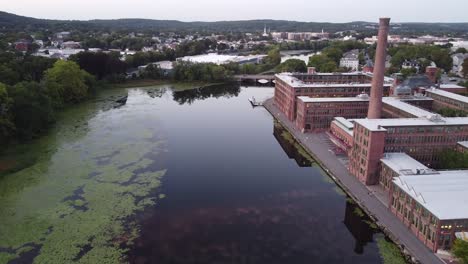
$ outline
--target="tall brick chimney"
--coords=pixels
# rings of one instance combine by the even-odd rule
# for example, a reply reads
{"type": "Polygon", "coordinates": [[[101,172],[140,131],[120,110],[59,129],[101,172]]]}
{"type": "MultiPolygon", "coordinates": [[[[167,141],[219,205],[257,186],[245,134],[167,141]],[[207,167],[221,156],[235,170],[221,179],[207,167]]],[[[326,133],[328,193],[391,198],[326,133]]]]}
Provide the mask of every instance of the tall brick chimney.
{"type": "Polygon", "coordinates": [[[429,66],[427,67],[426,68],[426,74],[427,76],[434,84],[437,83],[437,76],[438,68],[434,66],[429,66]]]}
{"type": "Polygon", "coordinates": [[[368,119],[376,119],[381,118],[382,106],[383,89],[385,69],[385,65],[387,53],[388,35],[390,18],[380,18],[380,22],[378,35],[377,50],[375,56],[374,71],[373,73],[372,86],[370,94],[370,98],[368,114],[368,119]]]}

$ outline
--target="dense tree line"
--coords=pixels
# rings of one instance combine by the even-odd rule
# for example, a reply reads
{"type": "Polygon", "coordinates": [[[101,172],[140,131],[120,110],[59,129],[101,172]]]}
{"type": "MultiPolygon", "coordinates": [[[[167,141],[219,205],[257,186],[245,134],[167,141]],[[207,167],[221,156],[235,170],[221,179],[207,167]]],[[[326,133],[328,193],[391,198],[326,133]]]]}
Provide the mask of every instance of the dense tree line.
{"type": "Polygon", "coordinates": [[[468,113],[464,112],[466,111],[456,109],[448,108],[442,108],[437,111],[437,112],[441,115],[445,117],[466,117],[468,113]]]}
{"type": "Polygon", "coordinates": [[[391,63],[394,68],[401,69],[402,63],[406,60],[418,60],[421,65],[421,70],[425,70],[425,67],[430,65],[430,62],[433,61],[439,68],[443,69],[448,73],[452,68],[453,62],[451,56],[451,52],[449,48],[444,48],[439,46],[433,45],[397,45],[389,48],[388,54],[392,56],[391,63]]]}
{"type": "Polygon", "coordinates": [[[468,168],[468,153],[461,153],[457,151],[453,150],[446,150],[441,153],[440,158],[441,156],[439,168],[451,170],[456,169],[464,169],[468,168]]]}
{"type": "Polygon", "coordinates": [[[453,246],[452,250],[453,254],[457,257],[460,262],[460,264],[468,264],[468,241],[463,240],[459,239],[456,239],[453,246]]]}
{"type": "Polygon", "coordinates": [[[318,72],[332,72],[347,71],[349,69],[339,68],[339,64],[342,57],[344,53],[350,51],[354,49],[364,49],[368,47],[365,43],[360,42],[356,41],[345,41],[341,42],[333,42],[327,47],[323,49],[321,53],[310,57],[308,64],[309,67],[315,67],[318,72]]]}
{"type": "Polygon", "coordinates": [[[51,67],[38,74],[37,69],[30,69],[29,74],[24,74],[29,68],[22,69],[23,74],[20,78],[18,82],[14,83],[10,78],[0,80],[0,143],[4,144],[16,140],[27,140],[33,138],[46,130],[54,121],[55,113],[67,105],[80,102],[86,98],[90,90],[94,89],[96,84],[94,76],[81,69],[74,61],[56,61],[51,67]],[[27,78],[33,76],[35,78],[27,78]]]}
{"type": "Polygon", "coordinates": [[[307,72],[307,68],[306,64],[303,60],[297,59],[289,59],[287,60],[276,67],[275,70],[277,72],[307,72]]]}

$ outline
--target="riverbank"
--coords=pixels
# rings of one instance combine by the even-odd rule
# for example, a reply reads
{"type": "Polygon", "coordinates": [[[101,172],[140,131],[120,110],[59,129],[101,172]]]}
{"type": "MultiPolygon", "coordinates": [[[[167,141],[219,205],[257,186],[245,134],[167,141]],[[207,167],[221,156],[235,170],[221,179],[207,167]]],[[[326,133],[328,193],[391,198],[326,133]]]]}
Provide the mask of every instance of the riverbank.
{"type": "Polygon", "coordinates": [[[378,194],[374,193],[375,190],[369,189],[348,173],[346,166],[329,149],[329,145],[323,140],[327,136],[323,134],[303,134],[295,128],[293,123],[289,121],[286,117],[274,104],[273,99],[269,99],[265,101],[264,106],[289,132],[317,162],[344,191],[371,217],[382,230],[387,235],[397,244],[413,263],[443,263],[439,258],[428,249],[409,231],[407,227],[396,218],[388,209],[387,205],[378,198],[378,194]]]}

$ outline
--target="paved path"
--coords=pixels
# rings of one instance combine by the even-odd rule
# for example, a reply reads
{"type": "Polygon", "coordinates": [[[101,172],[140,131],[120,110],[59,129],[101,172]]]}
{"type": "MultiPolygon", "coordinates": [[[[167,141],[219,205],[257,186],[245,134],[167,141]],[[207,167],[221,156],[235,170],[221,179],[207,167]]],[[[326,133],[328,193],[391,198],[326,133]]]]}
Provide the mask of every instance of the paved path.
{"type": "Polygon", "coordinates": [[[376,220],[378,225],[387,231],[395,242],[404,246],[405,250],[418,261],[425,264],[431,264],[433,263],[440,264],[444,263],[410,232],[411,231],[390,212],[387,206],[377,199],[372,192],[354,177],[349,174],[347,169],[343,163],[339,161],[335,154],[330,151],[330,148],[323,139],[323,134],[304,134],[294,128],[294,126],[278,108],[273,103],[273,99],[268,99],[264,104],[265,108],[288,129],[291,134],[313,155],[315,159],[321,163],[324,168],[341,187],[366,211],[376,220]]]}

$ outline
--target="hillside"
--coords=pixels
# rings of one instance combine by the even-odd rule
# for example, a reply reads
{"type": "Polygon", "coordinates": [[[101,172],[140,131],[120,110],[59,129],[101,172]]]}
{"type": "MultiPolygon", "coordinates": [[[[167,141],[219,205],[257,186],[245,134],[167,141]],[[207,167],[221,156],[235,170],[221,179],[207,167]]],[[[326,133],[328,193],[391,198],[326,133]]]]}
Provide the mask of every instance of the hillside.
{"type": "MultiPolygon", "coordinates": [[[[62,30],[112,30],[135,31],[144,31],[167,32],[171,31],[186,32],[254,32],[263,30],[265,25],[273,31],[321,31],[322,29],[328,32],[333,32],[355,30],[362,32],[375,32],[377,23],[363,22],[336,23],[298,22],[299,21],[267,20],[226,21],[210,22],[184,22],[172,20],[130,19],[98,20],[79,21],[71,20],[51,20],[26,17],[0,11],[0,31],[15,31],[38,30],[46,29],[55,31],[62,30]]],[[[392,32],[396,34],[426,34],[430,33],[435,34],[447,33],[468,34],[468,23],[403,23],[401,24],[393,24],[392,32]]]]}

